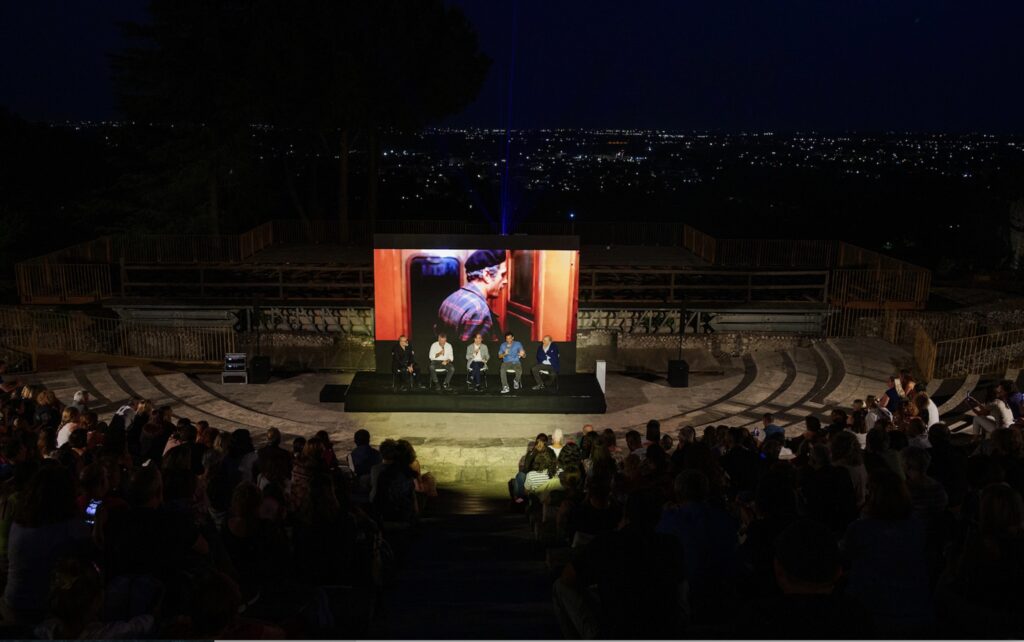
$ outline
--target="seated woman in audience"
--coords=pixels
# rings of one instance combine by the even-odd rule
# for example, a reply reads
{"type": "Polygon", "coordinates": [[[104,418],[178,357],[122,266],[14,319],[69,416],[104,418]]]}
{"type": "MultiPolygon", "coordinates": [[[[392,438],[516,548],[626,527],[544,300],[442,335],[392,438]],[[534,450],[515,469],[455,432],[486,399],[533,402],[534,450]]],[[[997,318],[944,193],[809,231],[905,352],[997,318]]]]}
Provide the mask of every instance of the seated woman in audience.
{"type": "Polygon", "coordinates": [[[856,501],[858,508],[863,504],[865,498],[868,474],[864,463],[863,452],[855,435],[847,431],[834,434],[830,440],[830,445],[833,463],[838,467],[845,469],[850,476],[855,493],[856,501]]]}
{"type": "Polygon", "coordinates": [[[941,483],[931,477],[927,474],[931,463],[931,458],[927,450],[911,446],[902,450],[900,455],[908,489],[910,494],[914,514],[917,518],[928,521],[946,509],[948,505],[948,497],[941,483]]]}
{"type": "Polygon", "coordinates": [[[1007,485],[998,483],[989,485],[981,494],[979,524],[969,537],[960,553],[955,556],[937,591],[937,597],[945,625],[955,627],[949,632],[954,637],[987,637],[1008,638],[1019,637],[1024,627],[1024,615],[1020,608],[1024,593],[1020,578],[1024,576],[1024,502],[1018,492],[1007,485]]]}
{"type": "Polygon", "coordinates": [[[890,433],[884,426],[877,426],[869,431],[867,435],[867,447],[863,456],[865,468],[869,474],[873,471],[880,468],[888,468],[902,477],[904,476],[901,462],[899,458],[899,452],[891,448],[890,433]]]}
{"type": "Polygon", "coordinates": [[[537,493],[557,474],[557,459],[553,452],[550,448],[545,448],[535,455],[532,462],[532,469],[526,476],[523,488],[528,495],[537,493]]]}
{"type": "Polygon", "coordinates": [[[371,470],[371,482],[370,501],[379,520],[383,522],[409,523],[415,521],[417,513],[417,503],[414,480],[415,474],[411,467],[410,453],[408,449],[399,447],[398,443],[390,439],[384,441],[380,446],[382,461],[371,470]]]}
{"type": "Polygon", "coordinates": [[[400,459],[410,462],[409,467],[413,474],[415,491],[421,497],[417,504],[420,510],[424,508],[426,498],[437,497],[437,485],[436,480],[432,473],[428,472],[423,472],[414,448],[411,443],[404,439],[398,440],[397,445],[401,452],[400,459]]]}
{"type": "Polygon", "coordinates": [[[739,521],[711,496],[711,486],[705,474],[699,470],[689,469],[679,474],[674,481],[674,502],[663,509],[656,531],[675,537],[681,546],[685,562],[684,571],[691,593],[691,602],[694,606],[694,613],[706,617],[721,612],[722,598],[730,592],[730,585],[739,575],[737,556],[739,521]]]}
{"type": "Polygon", "coordinates": [[[148,637],[155,630],[155,618],[151,612],[134,617],[126,621],[101,621],[101,613],[104,601],[104,592],[100,577],[92,563],[76,557],[66,557],[57,563],[49,595],[49,618],[38,625],[33,631],[38,639],[136,639],[148,637]]]}
{"type": "Polygon", "coordinates": [[[868,495],[862,518],[850,524],[841,544],[849,565],[846,593],[860,600],[872,615],[879,634],[887,636],[902,636],[928,633],[934,618],[929,590],[925,524],[913,517],[910,492],[898,474],[886,468],[879,468],[869,474],[868,495]]]}
{"type": "Polygon", "coordinates": [[[800,499],[806,516],[826,525],[838,535],[843,533],[850,522],[857,518],[859,508],[856,499],[856,493],[850,476],[845,469],[832,465],[830,452],[824,444],[811,445],[807,466],[800,470],[798,474],[800,499]]]}
{"type": "Polygon", "coordinates": [[[72,432],[80,428],[80,413],[78,409],[73,406],[68,406],[63,411],[61,417],[61,426],[57,433],[57,447],[64,445],[69,439],[72,432]]]}
{"type": "MultiPolygon", "coordinates": [[[[746,585],[746,594],[752,597],[762,597],[779,594],[774,571],[775,542],[778,536],[798,518],[797,500],[791,474],[783,470],[768,471],[761,479],[755,496],[753,520],[744,526],[745,537],[740,549],[740,557],[749,576],[746,585]]],[[[765,441],[780,441],[773,439],[765,441]]]]}
{"type": "Polygon", "coordinates": [[[55,430],[60,429],[63,410],[63,406],[57,399],[53,391],[45,389],[38,393],[36,400],[35,423],[44,428],[51,428],[55,430]]]}
{"type": "Polygon", "coordinates": [[[324,447],[324,462],[329,469],[332,470],[338,467],[339,463],[338,459],[334,450],[334,446],[327,431],[321,430],[316,433],[315,437],[321,441],[324,447]]]}
{"type": "Polygon", "coordinates": [[[70,472],[61,466],[50,465],[40,468],[34,475],[20,500],[9,535],[8,546],[9,569],[6,588],[0,604],[0,611],[6,621],[22,624],[32,624],[41,620],[45,613],[51,574],[58,559],[66,554],[74,553],[79,547],[87,545],[91,532],[77,509],[74,482],[70,472]]]}
{"type": "Polygon", "coordinates": [[[567,541],[574,547],[582,546],[598,535],[614,531],[618,526],[622,516],[622,506],[611,498],[612,479],[610,475],[598,475],[586,477],[584,498],[578,503],[564,502],[559,515],[559,526],[567,541]]]}
{"type": "Polygon", "coordinates": [[[1009,428],[999,428],[993,431],[990,438],[991,446],[991,454],[994,461],[1003,470],[1005,482],[1020,493],[1024,493],[1024,440],[1020,429],[1015,427],[1009,428]]]}

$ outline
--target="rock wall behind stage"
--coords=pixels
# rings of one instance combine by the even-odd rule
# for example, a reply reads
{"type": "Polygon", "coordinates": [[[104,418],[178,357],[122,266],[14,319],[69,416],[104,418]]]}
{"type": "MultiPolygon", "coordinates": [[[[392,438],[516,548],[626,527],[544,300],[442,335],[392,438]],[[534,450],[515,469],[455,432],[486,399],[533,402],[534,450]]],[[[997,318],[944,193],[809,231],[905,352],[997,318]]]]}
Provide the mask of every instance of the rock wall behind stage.
{"type": "MultiPolygon", "coordinates": [[[[679,335],[653,334],[624,334],[603,330],[580,331],[577,336],[577,372],[593,372],[596,360],[607,360],[609,371],[642,370],[660,372],[667,371],[668,361],[679,357],[680,344],[679,335]]],[[[806,335],[779,333],[730,332],[710,334],[686,334],[682,343],[683,355],[690,363],[691,372],[713,372],[718,370],[718,365],[713,356],[739,356],[755,352],[783,350],[801,346],[808,346],[821,339],[806,335]],[[702,354],[706,357],[696,364],[694,357],[702,354]]]]}
{"type": "MultiPolygon", "coordinates": [[[[294,307],[265,307],[260,310],[261,344],[263,353],[270,355],[274,368],[289,370],[371,370],[375,368],[373,337],[373,310],[368,308],[294,307]]],[[[581,329],[577,335],[576,372],[593,372],[598,359],[606,360],[611,371],[636,370],[665,371],[669,360],[678,358],[679,340],[674,322],[678,322],[678,315],[666,310],[664,320],[648,311],[628,310],[579,310],[579,323],[582,328],[592,324],[594,315],[601,316],[601,323],[614,329],[590,330],[581,329]]],[[[814,339],[804,335],[782,333],[721,332],[712,334],[688,334],[684,337],[683,348],[694,372],[715,370],[714,363],[692,363],[691,355],[698,350],[711,355],[737,356],[753,352],[785,349],[810,344],[814,339]]],[[[243,343],[248,348],[255,348],[255,331],[244,334],[243,343]]]]}

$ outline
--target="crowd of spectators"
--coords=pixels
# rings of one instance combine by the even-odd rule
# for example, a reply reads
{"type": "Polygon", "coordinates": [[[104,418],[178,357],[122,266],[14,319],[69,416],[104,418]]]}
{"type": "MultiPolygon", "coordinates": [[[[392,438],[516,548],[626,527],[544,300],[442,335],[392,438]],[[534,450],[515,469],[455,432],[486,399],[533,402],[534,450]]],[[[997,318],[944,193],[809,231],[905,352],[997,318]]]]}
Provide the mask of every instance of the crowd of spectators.
{"type": "Polygon", "coordinates": [[[900,637],[1020,637],[1024,632],[1024,616],[1019,608],[1024,591],[1024,459],[1020,398],[1009,381],[1000,383],[993,399],[1010,401],[1012,421],[996,416],[993,428],[952,434],[928,396],[905,374],[892,380],[886,393],[830,412],[826,421],[808,415],[801,429],[782,430],[768,414],[754,427],[707,426],[698,439],[694,426],[682,426],[672,438],[652,419],[644,435],[633,429],[621,439],[612,431],[587,427],[571,437],[538,435],[520,461],[520,473],[508,484],[515,505],[525,507],[538,532],[554,547],[569,547],[552,599],[565,637],[662,638],[694,637],[823,638],[900,637]]]}
{"type": "Polygon", "coordinates": [[[422,473],[413,448],[407,441],[386,440],[372,449],[369,432],[358,431],[351,453],[339,460],[329,435],[322,431],[309,438],[296,438],[287,450],[277,429],[270,428],[258,449],[248,429],[220,430],[203,421],[192,421],[138,398],[99,418],[86,391],[75,395],[72,405],[64,406],[53,392],[34,385],[14,386],[9,380],[0,394],[0,617],[3,638],[316,638],[366,636],[392,559],[389,533],[414,526],[425,499],[435,493],[432,476],[422,473]]]}

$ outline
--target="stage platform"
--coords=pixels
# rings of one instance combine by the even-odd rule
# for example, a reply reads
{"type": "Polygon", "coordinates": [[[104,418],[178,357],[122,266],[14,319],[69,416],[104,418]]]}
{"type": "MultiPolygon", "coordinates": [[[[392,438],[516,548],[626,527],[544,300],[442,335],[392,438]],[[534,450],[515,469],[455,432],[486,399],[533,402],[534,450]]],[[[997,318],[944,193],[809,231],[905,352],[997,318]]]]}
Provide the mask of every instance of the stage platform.
{"type": "Polygon", "coordinates": [[[417,390],[403,392],[392,390],[392,375],[362,372],[355,374],[345,396],[344,407],[346,412],[396,412],[580,414],[603,414],[607,408],[605,396],[593,374],[566,375],[558,378],[558,390],[534,391],[530,389],[534,383],[531,377],[523,377],[523,389],[500,395],[501,386],[498,375],[487,376],[487,390],[483,392],[472,391],[467,384],[465,374],[456,374],[452,381],[452,390],[448,392],[417,390]]]}

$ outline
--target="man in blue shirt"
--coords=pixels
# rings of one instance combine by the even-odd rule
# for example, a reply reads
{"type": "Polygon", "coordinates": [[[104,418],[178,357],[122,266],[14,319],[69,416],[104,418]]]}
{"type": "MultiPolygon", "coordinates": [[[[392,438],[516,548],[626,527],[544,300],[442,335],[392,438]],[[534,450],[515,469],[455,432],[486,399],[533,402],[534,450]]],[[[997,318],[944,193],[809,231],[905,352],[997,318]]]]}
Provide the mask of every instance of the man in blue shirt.
{"type": "Polygon", "coordinates": [[[515,372],[514,388],[518,391],[521,387],[522,369],[521,360],[526,354],[521,343],[515,339],[512,332],[505,333],[505,343],[501,344],[498,355],[502,360],[499,372],[502,383],[502,388],[501,393],[505,394],[510,391],[507,379],[508,372],[515,372]]]}
{"type": "Polygon", "coordinates": [[[560,365],[558,347],[553,342],[550,336],[546,335],[538,347],[536,357],[537,363],[530,369],[536,383],[532,390],[543,390],[545,386],[543,375],[548,375],[551,380],[549,385],[554,386],[557,381],[558,371],[560,365]]]}

